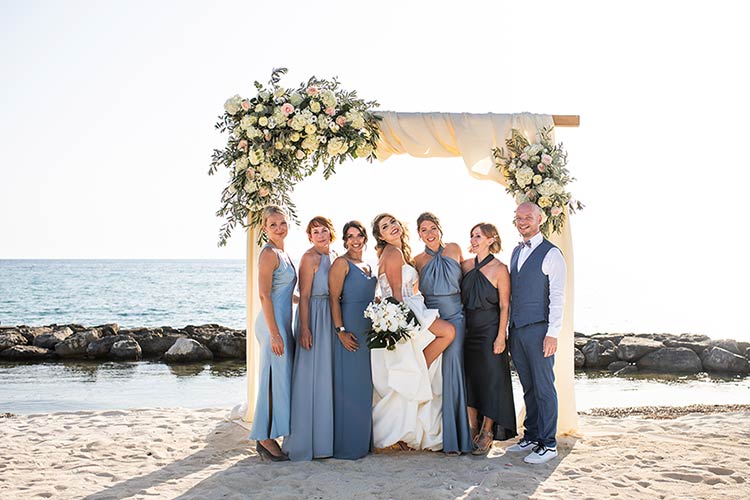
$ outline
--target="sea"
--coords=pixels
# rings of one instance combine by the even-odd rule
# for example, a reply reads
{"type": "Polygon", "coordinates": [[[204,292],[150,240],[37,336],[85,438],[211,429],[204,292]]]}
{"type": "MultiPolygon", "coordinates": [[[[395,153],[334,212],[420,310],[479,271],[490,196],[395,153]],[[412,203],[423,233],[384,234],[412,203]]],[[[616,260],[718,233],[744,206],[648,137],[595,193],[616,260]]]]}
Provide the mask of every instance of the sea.
{"type": "MultiPolygon", "coordinates": [[[[117,323],[121,328],[195,325],[216,323],[232,328],[245,329],[245,260],[0,260],[0,325],[41,325],[74,323],[86,325],[117,323]]],[[[236,361],[174,365],[151,361],[127,362],[57,361],[41,363],[0,361],[0,413],[27,414],[87,410],[166,407],[205,408],[231,408],[246,401],[247,374],[244,362],[236,361]]],[[[599,371],[576,374],[576,403],[579,410],[601,407],[696,404],[750,404],[750,377],[683,376],[615,377],[599,371]]],[[[514,375],[515,398],[522,398],[520,386],[514,375]]]]}

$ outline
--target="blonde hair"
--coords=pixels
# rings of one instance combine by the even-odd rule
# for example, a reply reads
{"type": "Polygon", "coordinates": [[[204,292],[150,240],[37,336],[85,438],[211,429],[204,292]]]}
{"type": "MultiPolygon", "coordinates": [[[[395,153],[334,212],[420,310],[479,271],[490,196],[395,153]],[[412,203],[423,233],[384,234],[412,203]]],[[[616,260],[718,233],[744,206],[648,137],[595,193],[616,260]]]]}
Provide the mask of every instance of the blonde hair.
{"type": "MultiPolygon", "coordinates": [[[[469,234],[471,238],[473,231],[478,227],[484,236],[493,240],[489,248],[489,253],[498,253],[502,250],[501,243],[501,239],[497,229],[492,223],[481,222],[474,225],[471,229],[469,234]]],[[[471,252],[471,247],[469,247],[469,252],[471,252]]]]}
{"type": "Polygon", "coordinates": [[[280,207],[276,205],[268,205],[262,210],[261,217],[261,227],[265,227],[268,219],[272,215],[279,214],[284,216],[286,219],[287,215],[286,212],[280,207]]]}
{"type": "Polygon", "coordinates": [[[308,236],[311,236],[311,232],[313,227],[324,227],[328,229],[330,234],[330,241],[332,242],[336,240],[335,231],[331,220],[325,217],[321,216],[314,216],[309,222],[306,228],[306,232],[308,236]]]}
{"type": "Polygon", "coordinates": [[[422,223],[428,221],[433,223],[437,228],[440,234],[441,240],[443,235],[443,230],[439,218],[431,212],[425,212],[420,214],[417,220],[417,231],[419,234],[419,229],[422,223]]]}
{"type": "Polygon", "coordinates": [[[374,218],[372,224],[372,233],[376,240],[376,244],[375,248],[377,256],[380,257],[384,248],[387,246],[387,243],[382,237],[379,226],[379,222],[384,218],[388,217],[393,219],[402,227],[401,242],[401,248],[406,262],[412,264],[411,251],[409,243],[409,235],[408,230],[404,224],[389,213],[381,213],[374,218]]]}

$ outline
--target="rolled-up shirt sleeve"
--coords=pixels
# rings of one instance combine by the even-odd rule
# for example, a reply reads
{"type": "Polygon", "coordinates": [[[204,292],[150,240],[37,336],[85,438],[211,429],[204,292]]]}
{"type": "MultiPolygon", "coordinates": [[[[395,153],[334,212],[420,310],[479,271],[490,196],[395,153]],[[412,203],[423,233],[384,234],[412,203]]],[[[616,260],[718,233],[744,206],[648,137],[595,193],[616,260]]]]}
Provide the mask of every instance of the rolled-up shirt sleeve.
{"type": "Polygon", "coordinates": [[[562,326],[566,277],[566,267],[564,259],[558,248],[552,248],[547,253],[542,264],[542,272],[549,277],[549,314],[547,336],[558,338],[562,326]]]}

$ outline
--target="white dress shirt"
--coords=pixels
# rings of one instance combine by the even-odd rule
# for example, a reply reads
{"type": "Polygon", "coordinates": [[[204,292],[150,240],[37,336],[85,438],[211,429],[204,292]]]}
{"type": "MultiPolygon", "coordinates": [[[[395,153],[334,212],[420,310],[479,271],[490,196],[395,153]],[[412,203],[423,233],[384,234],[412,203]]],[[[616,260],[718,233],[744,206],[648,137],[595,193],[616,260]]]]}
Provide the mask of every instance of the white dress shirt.
{"type": "MultiPolygon", "coordinates": [[[[542,264],[542,272],[549,278],[549,314],[547,336],[553,337],[557,338],[561,330],[562,324],[565,285],[566,279],[566,268],[564,259],[558,248],[554,247],[547,252],[542,264]]],[[[523,246],[518,254],[517,270],[520,271],[523,265],[529,256],[539,245],[543,240],[543,234],[539,232],[529,240],[531,243],[531,247],[523,246]]]]}

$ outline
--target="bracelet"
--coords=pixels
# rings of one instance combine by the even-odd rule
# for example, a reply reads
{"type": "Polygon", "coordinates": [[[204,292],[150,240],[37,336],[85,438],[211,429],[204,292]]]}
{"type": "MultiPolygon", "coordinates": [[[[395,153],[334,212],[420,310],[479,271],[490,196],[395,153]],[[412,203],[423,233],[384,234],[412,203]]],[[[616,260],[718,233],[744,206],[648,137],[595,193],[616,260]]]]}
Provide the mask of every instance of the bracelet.
{"type": "Polygon", "coordinates": [[[346,331],[345,327],[344,326],[340,326],[335,328],[337,332],[338,333],[342,333],[346,331]]]}

